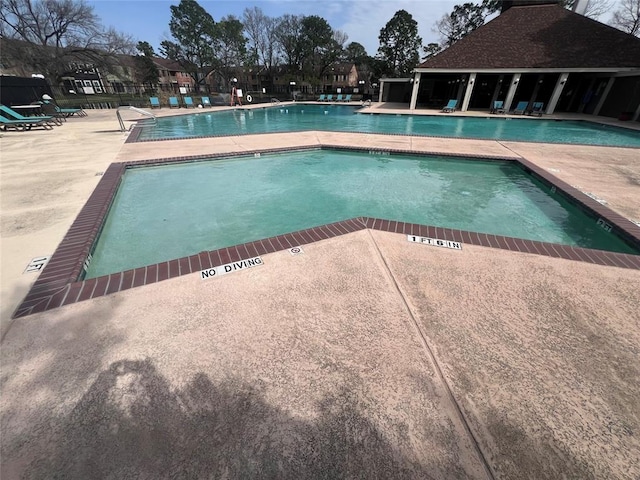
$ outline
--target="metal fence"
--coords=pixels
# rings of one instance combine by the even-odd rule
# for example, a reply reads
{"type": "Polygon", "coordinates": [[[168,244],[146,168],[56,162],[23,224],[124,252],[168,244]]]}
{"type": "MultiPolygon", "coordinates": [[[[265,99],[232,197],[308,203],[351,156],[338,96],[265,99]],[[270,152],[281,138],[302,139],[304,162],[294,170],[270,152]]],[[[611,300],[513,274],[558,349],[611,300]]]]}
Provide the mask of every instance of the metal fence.
{"type": "MultiPolygon", "coordinates": [[[[199,90],[188,90],[173,84],[152,86],[148,85],[117,84],[105,86],[98,89],[92,88],[90,94],[83,89],[47,85],[47,81],[41,81],[42,85],[33,85],[26,79],[13,78],[11,84],[4,80],[2,87],[2,103],[10,106],[16,104],[27,104],[40,101],[45,93],[53,97],[59,107],[68,108],[99,109],[114,109],[120,106],[132,106],[140,108],[151,108],[150,97],[157,97],[162,106],[169,106],[169,97],[177,97],[179,105],[185,105],[184,97],[191,97],[195,106],[202,103],[202,97],[207,96],[212,105],[229,105],[230,97],[228,92],[215,91],[209,86],[204,86],[199,90]]],[[[301,101],[318,100],[318,94],[297,90],[293,91],[291,87],[276,85],[269,91],[265,90],[253,91],[249,89],[243,89],[243,96],[241,100],[243,104],[268,103],[274,100],[285,101],[296,100],[301,101]]],[[[354,101],[360,101],[365,96],[356,94],[352,96],[354,101]]]]}

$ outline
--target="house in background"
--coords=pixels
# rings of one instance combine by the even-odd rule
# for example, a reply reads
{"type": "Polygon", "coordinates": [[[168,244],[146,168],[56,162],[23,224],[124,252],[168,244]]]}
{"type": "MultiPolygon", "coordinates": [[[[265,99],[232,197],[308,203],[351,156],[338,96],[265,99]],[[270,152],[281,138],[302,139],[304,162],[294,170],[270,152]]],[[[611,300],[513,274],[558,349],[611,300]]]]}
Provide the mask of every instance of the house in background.
{"type": "MultiPolygon", "coordinates": [[[[475,109],[488,111],[495,100],[503,101],[506,109],[513,109],[518,102],[543,102],[545,113],[572,112],[606,116],[637,121],[640,114],[640,39],[561,7],[554,1],[516,1],[504,2],[501,14],[445,50],[423,62],[414,71],[414,76],[394,88],[410,89],[409,109],[430,108],[442,108],[449,99],[457,99],[460,111],[475,109]]],[[[394,97],[387,91],[386,97],[394,97]]],[[[384,86],[388,90],[392,83],[384,86]]]]}
{"type": "Polygon", "coordinates": [[[159,72],[159,85],[161,89],[177,91],[178,87],[184,87],[189,92],[194,90],[195,82],[189,74],[185,72],[182,66],[177,62],[171,60],[158,57],[154,57],[154,62],[158,68],[159,72]]]}

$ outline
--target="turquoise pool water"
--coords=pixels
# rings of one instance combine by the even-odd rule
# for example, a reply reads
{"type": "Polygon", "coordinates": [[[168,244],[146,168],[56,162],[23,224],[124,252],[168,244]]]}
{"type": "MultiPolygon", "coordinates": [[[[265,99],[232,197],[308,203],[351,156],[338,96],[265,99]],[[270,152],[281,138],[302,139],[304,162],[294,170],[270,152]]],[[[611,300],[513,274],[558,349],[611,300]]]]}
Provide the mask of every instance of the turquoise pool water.
{"type": "Polygon", "coordinates": [[[296,104],[294,105],[245,110],[241,109],[158,118],[156,126],[143,128],[138,139],[143,140],[283,132],[316,130],[452,137],[597,145],[640,147],[640,131],[614,127],[582,121],[560,121],[535,118],[514,119],[502,117],[478,118],[472,117],[407,115],[356,114],[357,107],[342,105],[326,105],[296,104]]]}
{"type": "Polygon", "coordinates": [[[519,166],[504,162],[394,155],[381,155],[331,150],[304,151],[130,169],[125,174],[95,249],[86,278],[95,277],[246,242],[360,216],[366,216],[622,252],[638,253],[616,236],[604,230],[590,217],[526,173],[519,166]]]}

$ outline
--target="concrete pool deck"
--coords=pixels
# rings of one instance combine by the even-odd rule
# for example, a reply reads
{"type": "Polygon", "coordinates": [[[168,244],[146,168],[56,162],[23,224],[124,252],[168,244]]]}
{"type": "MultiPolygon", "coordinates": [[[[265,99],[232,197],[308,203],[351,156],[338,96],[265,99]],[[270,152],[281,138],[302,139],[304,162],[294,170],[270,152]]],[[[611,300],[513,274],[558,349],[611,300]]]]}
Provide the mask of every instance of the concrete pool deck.
{"type": "Polygon", "coordinates": [[[366,229],[304,246],[301,256],[278,251],[263,256],[263,266],[205,281],[192,274],[10,321],[10,317],[38,274],[22,273],[31,259],[54,251],[110,162],[240,151],[286,145],[347,144],[380,148],[527,158],[570,184],[607,202],[608,207],[632,220],[640,221],[640,151],[635,149],[315,132],[125,144],[113,112],[89,111],[89,117],[70,120],[52,131],[6,132],[0,137],[2,158],[2,477],[194,477],[340,478],[636,478],[640,473],[640,400],[640,366],[639,271],[466,245],[461,252],[409,243],[403,235],[366,229]]]}

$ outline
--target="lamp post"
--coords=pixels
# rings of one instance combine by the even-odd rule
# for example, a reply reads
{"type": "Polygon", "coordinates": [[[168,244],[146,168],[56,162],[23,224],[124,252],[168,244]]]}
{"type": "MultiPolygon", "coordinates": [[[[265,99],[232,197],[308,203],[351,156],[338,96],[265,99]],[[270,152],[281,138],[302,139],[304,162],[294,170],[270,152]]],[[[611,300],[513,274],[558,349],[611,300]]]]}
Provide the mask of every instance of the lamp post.
{"type": "Polygon", "coordinates": [[[296,83],[295,81],[290,81],[289,84],[291,89],[292,99],[294,102],[295,100],[295,95],[294,90],[296,83]]]}

